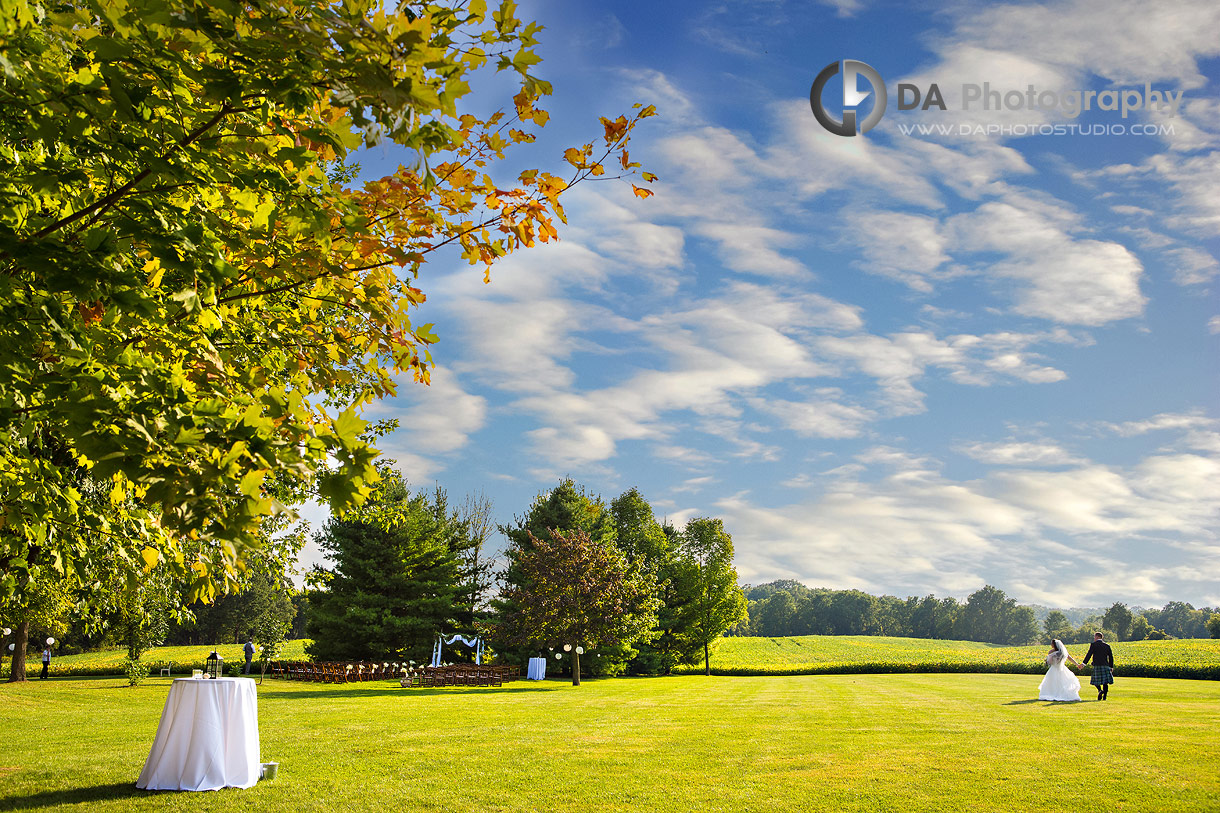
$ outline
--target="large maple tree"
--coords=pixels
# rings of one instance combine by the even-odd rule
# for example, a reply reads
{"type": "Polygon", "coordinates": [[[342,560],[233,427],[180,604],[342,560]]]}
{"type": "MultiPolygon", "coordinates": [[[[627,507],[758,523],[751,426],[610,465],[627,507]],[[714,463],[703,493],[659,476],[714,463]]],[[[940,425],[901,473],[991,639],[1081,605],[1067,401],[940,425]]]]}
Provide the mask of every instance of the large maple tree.
{"type": "Polygon", "coordinates": [[[388,6],[368,1],[0,0],[0,596],[18,604],[28,585],[44,577],[88,582],[96,555],[118,556],[135,573],[166,567],[187,584],[189,598],[206,598],[240,577],[244,553],[265,543],[264,522],[283,508],[270,482],[307,484],[339,511],[364,499],[378,476],[359,407],[395,391],[395,375],[405,370],[426,383],[436,334],[411,316],[425,296],[418,279],[425,263],[446,245],[488,268],[506,253],[556,238],[563,193],[585,178],[643,174],[625,151],[632,129],[652,108],[603,121],[604,139],[567,150],[564,176],[530,169],[509,180],[492,178],[495,164],[548,120],[537,103],[551,88],[532,74],[538,25],[519,20],[510,1],[489,12],[482,0],[388,6]],[[483,120],[458,111],[473,72],[514,71],[521,90],[502,112],[483,120]],[[349,183],[352,151],[384,140],[400,144],[418,158],[412,166],[358,188],[349,183]]]}

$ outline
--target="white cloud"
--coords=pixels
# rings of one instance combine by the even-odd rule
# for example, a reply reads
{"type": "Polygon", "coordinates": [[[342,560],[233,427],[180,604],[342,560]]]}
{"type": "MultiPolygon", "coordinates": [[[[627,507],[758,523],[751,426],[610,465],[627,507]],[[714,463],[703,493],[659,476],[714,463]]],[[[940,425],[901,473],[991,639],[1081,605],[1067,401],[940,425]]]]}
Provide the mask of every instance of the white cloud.
{"type": "Polygon", "coordinates": [[[1191,413],[1161,413],[1145,420],[1130,421],[1119,424],[1109,423],[1101,424],[1103,428],[1125,437],[1136,436],[1156,431],[1194,430],[1215,427],[1220,422],[1197,412],[1191,413]]]}
{"type": "Polygon", "coordinates": [[[397,417],[401,427],[393,433],[399,447],[408,447],[425,454],[445,453],[461,449],[468,441],[470,435],[483,427],[486,423],[487,403],[484,397],[467,393],[462,387],[457,375],[445,368],[433,368],[430,386],[407,383],[400,386],[398,399],[381,403],[365,417],[397,417]]]}
{"type": "Polygon", "coordinates": [[[838,17],[852,17],[864,9],[867,4],[867,0],[818,0],[823,5],[828,6],[836,10],[838,17]]]}
{"type": "Polygon", "coordinates": [[[773,146],[766,152],[771,175],[787,179],[787,184],[803,199],[813,199],[831,190],[848,189],[860,194],[883,194],[886,199],[936,209],[943,206],[942,195],[926,174],[926,168],[919,157],[882,146],[879,142],[865,138],[845,138],[834,135],[812,124],[807,100],[794,100],[777,103],[769,110],[778,132],[773,146]]]}
{"type": "Polygon", "coordinates": [[[965,252],[1003,252],[1009,258],[980,267],[980,273],[1018,281],[1016,312],[1067,324],[1097,325],[1141,314],[1146,300],[1138,285],[1144,269],[1138,259],[1118,243],[1072,238],[1067,230],[1075,227],[1079,217],[1058,205],[1015,196],[1006,202],[987,202],[973,212],[952,217],[948,222],[956,247],[965,252]]]}
{"type": "Polygon", "coordinates": [[[985,386],[1004,380],[1019,380],[1031,383],[1047,383],[1061,380],[1067,376],[1062,370],[1033,363],[1037,355],[1026,352],[1029,346],[1042,342],[1074,342],[1073,336],[1059,331],[1041,334],[1002,333],[979,336],[968,334],[953,335],[942,339],[927,331],[898,333],[887,337],[870,334],[818,337],[814,345],[827,359],[849,361],[862,372],[876,379],[881,387],[888,410],[892,415],[915,414],[924,410],[923,393],[914,386],[930,366],[946,370],[950,379],[962,384],[985,386]]]}
{"type": "Polygon", "coordinates": [[[995,443],[977,442],[957,446],[958,451],[980,462],[996,465],[1061,465],[1079,462],[1077,458],[1055,443],[1041,442],[1004,441],[995,443]]]}
{"type": "Polygon", "coordinates": [[[769,414],[777,418],[782,426],[804,437],[845,438],[859,437],[863,432],[864,426],[878,417],[873,411],[857,406],[839,402],[837,390],[823,390],[813,399],[806,401],[794,401],[776,398],[751,398],[749,402],[758,411],[769,414]]]}
{"type": "MultiPolygon", "coordinates": [[[[860,458],[889,467],[892,473],[873,483],[851,476],[828,482],[821,496],[788,505],[764,507],[739,494],[716,503],[733,532],[742,581],[757,583],[779,578],[797,578],[808,584],[910,595],[931,592],[961,596],[991,581],[1023,601],[1050,601],[1056,606],[1082,606],[1119,595],[1152,603],[1174,597],[1190,570],[1175,539],[1215,539],[1215,521],[1220,503],[1214,484],[1220,474],[1220,462],[1192,455],[1153,456],[1126,470],[1084,463],[1068,471],[1003,470],[976,481],[956,481],[943,476],[934,463],[890,447],[877,447],[860,458]]],[[[1214,555],[1199,559],[1209,574],[1220,572],[1214,555]]]]}
{"type": "Polygon", "coordinates": [[[773,277],[809,277],[809,272],[799,261],[781,254],[772,247],[792,247],[800,241],[800,236],[768,227],[723,221],[719,222],[708,221],[698,225],[692,230],[698,235],[717,242],[721,249],[721,259],[726,267],[738,271],[773,277]]]}
{"type": "MultiPolygon", "coordinates": [[[[934,106],[923,112],[912,111],[902,114],[907,121],[950,126],[954,142],[975,140],[998,141],[998,134],[977,134],[975,127],[993,125],[1038,125],[1063,121],[1062,114],[1050,109],[1025,109],[1026,105],[1006,105],[1003,100],[1006,93],[1017,90],[1024,99],[1027,88],[1032,85],[1039,90],[1058,92],[1080,86],[1080,69],[1048,62],[1009,46],[976,42],[974,37],[955,38],[950,43],[939,46],[940,61],[918,73],[902,77],[902,81],[911,83],[926,91],[935,82],[948,109],[941,110],[934,106]],[[973,85],[978,88],[978,98],[966,100],[964,87],[973,85]]],[[[898,119],[888,127],[896,131],[898,119]]]]}
{"type": "Polygon", "coordinates": [[[1167,82],[1185,88],[1202,88],[1207,81],[1198,70],[1197,59],[1220,55],[1220,41],[1214,35],[1220,28],[1220,7],[1210,0],[1181,0],[1170,6],[1149,6],[1139,0],[1075,0],[1050,6],[1042,3],[993,5],[981,11],[976,7],[962,10],[950,39],[955,48],[1014,51],[1040,63],[1073,71],[1088,71],[1117,84],[1141,85],[1146,82],[1167,82]]]}
{"type": "Polygon", "coordinates": [[[921,292],[932,291],[932,285],[928,279],[950,259],[946,251],[946,239],[940,232],[940,220],[928,216],[888,211],[874,211],[863,217],[853,218],[849,228],[850,239],[856,241],[866,260],[859,264],[867,271],[896,279],[921,292]]]}

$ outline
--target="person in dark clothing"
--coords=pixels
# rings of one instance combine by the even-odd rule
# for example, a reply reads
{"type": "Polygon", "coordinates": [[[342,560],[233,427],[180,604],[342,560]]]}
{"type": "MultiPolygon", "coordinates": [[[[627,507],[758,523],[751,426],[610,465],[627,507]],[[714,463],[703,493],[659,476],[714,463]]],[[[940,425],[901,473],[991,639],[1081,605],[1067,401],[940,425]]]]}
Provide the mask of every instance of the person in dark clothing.
{"type": "Polygon", "coordinates": [[[1095,633],[1094,639],[1083,661],[1087,665],[1092,658],[1093,671],[1090,683],[1098,688],[1098,701],[1107,699],[1109,686],[1114,683],[1113,672],[1114,660],[1111,647],[1104,642],[1102,632],[1095,633]]]}
{"type": "Polygon", "coordinates": [[[50,644],[46,644],[42,653],[42,670],[40,679],[44,680],[47,679],[52,655],[50,644]]]}
{"type": "Polygon", "coordinates": [[[244,674],[251,674],[252,668],[252,659],[255,653],[255,649],[251,638],[246,643],[243,648],[245,656],[244,674]]]}

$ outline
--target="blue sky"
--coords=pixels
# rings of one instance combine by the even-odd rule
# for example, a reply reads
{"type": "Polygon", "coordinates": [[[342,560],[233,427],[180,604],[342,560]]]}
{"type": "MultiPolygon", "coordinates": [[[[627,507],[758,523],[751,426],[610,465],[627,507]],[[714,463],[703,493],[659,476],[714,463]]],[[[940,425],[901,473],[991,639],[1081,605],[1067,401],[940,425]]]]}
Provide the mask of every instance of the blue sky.
{"type": "MultiPolygon", "coordinates": [[[[440,333],[432,387],[403,384],[399,397],[370,409],[369,417],[397,416],[403,427],[381,445],[415,487],[444,486],[454,498],[482,490],[502,523],[522,514],[533,497],[567,475],[608,500],[636,485],[660,515],[680,524],[693,516],[720,516],[733,536],[743,584],[792,577],[813,586],[961,598],[988,582],[1022,601],[1055,606],[1220,604],[1220,415],[1217,410],[1220,261],[1220,6],[1210,0],[1156,4],[1129,2],[885,4],[867,2],[523,3],[520,16],[542,22],[539,75],[553,82],[552,120],[526,164],[555,168],[563,147],[595,138],[599,115],[615,116],[642,101],[661,113],[640,127],[631,154],[659,177],[653,199],[637,200],[623,183],[589,184],[573,191],[560,243],[512,256],[484,286],[481,270],[436,262],[420,280],[430,300],[419,315],[440,333]],[[809,88],[821,68],[846,58],[873,66],[888,86],[886,114],[868,134],[847,138],[824,131],[810,111],[809,88]],[[1004,91],[1158,90],[1182,94],[1178,111],[1102,111],[962,109],[962,85],[984,83],[1004,91]],[[897,84],[940,88],[947,110],[897,110],[897,84]],[[1022,135],[1072,123],[1103,134],[1022,135]],[[946,133],[906,133],[919,124],[945,127],[946,133]]],[[[376,149],[362,159],[366,176],[387,173],[402,157],[376,149]]],[[[490,81],[476,103],[503,107],[509,85],[490,81]]],[[[842,83],[836,77],[822,96],[829,110],[841,111],[842,83]]]]}

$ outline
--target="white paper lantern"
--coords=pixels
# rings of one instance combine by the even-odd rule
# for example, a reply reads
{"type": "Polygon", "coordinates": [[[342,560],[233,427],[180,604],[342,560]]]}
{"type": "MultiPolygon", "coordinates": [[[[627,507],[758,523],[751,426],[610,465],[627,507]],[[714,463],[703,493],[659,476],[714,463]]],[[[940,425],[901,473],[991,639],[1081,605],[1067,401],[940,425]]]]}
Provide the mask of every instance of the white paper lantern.
{"type": "Polygon", "coordinates": [[[577,654],[584,654],[585,649],[581,646],[577,646],[575,650],[577,654]]]}
{"type": "Polygon", "coordinates": [[[9,644],[7,649],[11,652],[15,650],[15,644],[9,644]]]}
{"type": "Polygon", "coordinates": [[[565,644],[563,648],[565,652],[570,652],[572,648],[571,644],[565,644]]]}
{"type": "Polygon", "coordinates": [[[47,646],[54,645],[55,641],[56,640],[52,637],[47,637],[49,638],[46,640],[47,646]]]}
{"type": "Polygon", "coordinates": [[[557,659],[561,659],[562,657],[562,653],[555,653],[555,658],[557,659]]]}
{"type": "Polygon", "coordinates": [[[11,629],[4,626],[3,631],[3,636],[7,636],[11,634],[11,629]]]}

